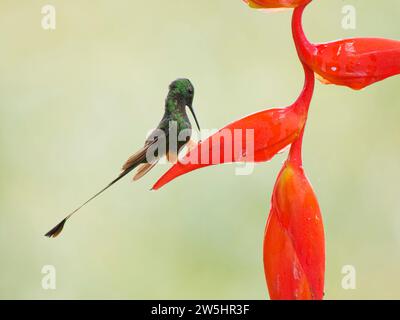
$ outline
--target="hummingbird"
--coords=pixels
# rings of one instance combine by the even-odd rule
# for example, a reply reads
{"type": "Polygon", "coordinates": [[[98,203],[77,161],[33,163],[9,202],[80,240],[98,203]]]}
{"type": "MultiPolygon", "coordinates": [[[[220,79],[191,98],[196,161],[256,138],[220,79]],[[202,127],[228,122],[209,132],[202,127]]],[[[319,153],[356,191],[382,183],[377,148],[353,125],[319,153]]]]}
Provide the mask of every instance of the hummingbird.
{"type": "Polygon", "coordinates": [[[169,86],[169,91],[165,101],[165,112],[160,122],[157,127],[149,136],[146,140],[143,147],[131,156],[128,159],[123,165],[120,173],[116,178],[72,212],[53,228],[45,234],[46,237],[53,238],[57,237],[62,231],[66,222],[77,212],[82,208],[136,168],[137,170],[133,178],[134,181],[138,180],[151,170],[164,155],[170,162],[176,161],[179,151],[186,145],[190,148],[194,142],[190,139],[192,131],[192,126],[185,108],[188,107],[192,114],[197,126],[200,132],[200,127],[192,105],[194,97],[194,88],[189,79],[181,78],[172,82],[169,86]],[[157,145],[162,139],[165,143],[165,147],[161,148],[157,145]],[[176,136],[172,135],[171,124],[174,124],[176,136]],[[177,139],[183,131],[185,134],[185,139],[177,139]],[[148,155],[151,148],[155,151],[152,157],[148,155]]]}

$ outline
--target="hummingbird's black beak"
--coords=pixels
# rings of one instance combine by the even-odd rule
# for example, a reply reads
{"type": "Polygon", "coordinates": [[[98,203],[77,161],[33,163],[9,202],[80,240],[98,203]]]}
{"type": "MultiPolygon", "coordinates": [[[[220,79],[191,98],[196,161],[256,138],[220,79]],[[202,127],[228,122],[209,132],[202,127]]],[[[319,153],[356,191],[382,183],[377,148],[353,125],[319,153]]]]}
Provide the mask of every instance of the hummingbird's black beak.
{"type": "Polygon", "coordinates": [[[191,103],[187,105],[189,108],[194,118],[199,131],[201,131],[198,121],[193,108],[192,105],[192,103],[191,103]]]}

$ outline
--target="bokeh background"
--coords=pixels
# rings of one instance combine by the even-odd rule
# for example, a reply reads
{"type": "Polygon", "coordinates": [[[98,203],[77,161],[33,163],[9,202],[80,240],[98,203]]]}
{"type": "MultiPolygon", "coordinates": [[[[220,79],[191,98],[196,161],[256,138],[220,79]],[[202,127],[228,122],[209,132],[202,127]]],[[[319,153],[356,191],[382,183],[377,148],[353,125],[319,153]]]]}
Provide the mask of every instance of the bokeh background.
{"type": "MultiPolygon", "coordinates": [[[[123,161],[143,143],[146,134],[161,118],[168,84],[177,77],[189,77],[196,87],[195,106],[202,128],[218,128],[233,120],[261,109],[292,104],[302,88],[303,75],[290,34],[291,11],[273,14],[251,10],[239,0],[188,1],[76,0],[28,1],[0,0],[0,143],[1,147],[0,168],[0,298],[47,299],[176,299],[263,299],[268,297],[262,266],[262,241],[272,187],[286,154],[281,154],[268,163],[258,165],[251,176],[235,176],[235,165],[211,167],[181,178],[157,192],[149,192],[150,187],[168,167],[161,165],[137,184],[125,179],[87,207],[67,225],[62,236],[52,241],[42,235],[67,213],[116,176],[123,161]],[[56,31],[44,31],[41,26],[41,7],[47,4],[55,5],[57,12],[56,31]],[[42,290],[43,265],[54,265],[57,271],[57,290],[42,290]]],[[[399,198],[400,164],[400,77],[395,77],[358,92],[340,87],[317,85],[305,137],[305,168],[319,198],[325,222],[327,246],[326,299],[400,298],[400,207],[399,198]],[[357,272],[356,290],[344,290],[341,285],[343,265],[353,265],[357,272]]],[[[307,9],[304,19],[305,30],[310,40],[319,42],[354,36],[377,36],[400,39],[399,0],[317,0],[307,9]],[[357,29],[345,31],[341,26],[342,8],[347,3],[357,8],[357,29]]]]}

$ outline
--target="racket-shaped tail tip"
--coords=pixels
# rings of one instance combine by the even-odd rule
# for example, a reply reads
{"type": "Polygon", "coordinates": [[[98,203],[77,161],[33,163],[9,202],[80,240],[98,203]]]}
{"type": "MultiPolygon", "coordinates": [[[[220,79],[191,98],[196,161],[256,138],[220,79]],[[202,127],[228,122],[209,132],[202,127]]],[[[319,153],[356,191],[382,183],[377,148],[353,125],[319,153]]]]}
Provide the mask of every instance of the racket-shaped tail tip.
{"type": "Polygon", "coordinates": [[[64,227],[65,223],[68,220],[66,219],[63,220],[48,232],[45,235],[46,237],[53,238],[57,237],[62,231],[64,227]]]}

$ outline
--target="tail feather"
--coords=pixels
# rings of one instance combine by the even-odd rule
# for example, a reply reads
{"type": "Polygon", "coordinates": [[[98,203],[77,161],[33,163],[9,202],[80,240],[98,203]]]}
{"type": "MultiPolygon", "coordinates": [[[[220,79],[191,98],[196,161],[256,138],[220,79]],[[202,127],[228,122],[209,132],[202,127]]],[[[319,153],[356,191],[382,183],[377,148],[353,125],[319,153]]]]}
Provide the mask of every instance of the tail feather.
{"type": "Polygon", "coordinates": [[[64,218],[60,223],[55,226],[55,227],[45,234],[45,236],[50,238],[52,237],[54,238],[58,236],[62,231],[67,220],[67,218],[64,218]]]}
{"type": "Polygon", "coordinates": [[[46,237],[53,238],[57,237],[62,231],[66,222],[78,211],[109,188],[125,176],[139,165],[146,162],[146,154],[149,147],[158,141],[156,139],[144,145],[145,146],[132,156],[130,157],[123,167],[123,170],[119,176],[111,182],[104,188],[98,192],[81,205],[67,216],[58,224],[48,232],[45,235],[46,237]]]}
{"type": "Polygon", "coordinates": [[[125,176],[130,172],[138,165],[141,163],[138,163],[129,168],[124,171],[114,180],[105,187],[90,198],[76,209],[72,212],[66,217],[57,225],[47,233],[46,232],[45,236],[50,238],[52,237],[54,238],[56,237],[60,234],[63,229],[66,222],[68,220],[78,211],[105,191],[125,176]]]}
{"type": "Polygon", "coordinates": [[[61,222],[48,232],[45,235],[46,237],[53,238],[57,237],[61,232],[62,231],[67,220],[69,220],[73,215],[87,204],[93,200],[109,188],[125,176],[138,166],[138,165],[142,163],[144,159],[139,158],[135,163],[131,163],[131,166],[127,168],[115,179],[104,188],[98,192],[81,205],[67,216],[61,222]]]}

